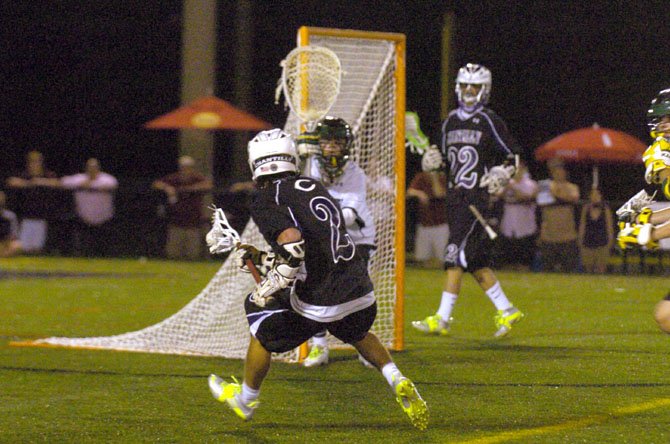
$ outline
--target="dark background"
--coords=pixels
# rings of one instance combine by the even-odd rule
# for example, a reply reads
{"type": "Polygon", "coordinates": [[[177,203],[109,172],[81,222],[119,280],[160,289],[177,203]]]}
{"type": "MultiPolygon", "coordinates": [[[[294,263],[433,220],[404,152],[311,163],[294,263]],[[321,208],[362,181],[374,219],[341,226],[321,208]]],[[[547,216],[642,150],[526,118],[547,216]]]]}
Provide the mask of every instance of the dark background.
{"type": "MultiPolygon", "coordinates": [[[[456,25],[452,54],[453,69],[469,61],[485,64],[494,74],[491,106],[502,116],[523,147],[536,179],[545,176],[544,166],[532,161],[532,150],[558,134],[595,123],[627,132],[649,143],[644,117],[647,105],[658,90],[670,86],[670,70],[666,61],[670,48],[670,9],[667,1],[536,1],[532,2],[482,1],[253,1],[254,64],[251,77],[253,100],[247,111],[281,127],[287,112],[274,104],[274,89],[280,73],[279,62],[295,45],[297,28],[302,25],[399,32],[407,35],[407,109],[419,111],[424,129],[436,142],[439,138],[441,30],[444,11],[455,11],[456,25]]],[[[149,131],[141,128],[141,124],[180,105],[181,1],[23,1],[3,2],[0,59],[2,69],[0,127],[0,177],[23,167],[25,153],[33,148],[44,152],[48,166],[61,175],[80,171],[86,158],[98,156],[104,169],[117,176],[121,182],[143,184],[175,169],[178,152],[177,133],[168,131],[149,131]]],[[[217,82],[215,95],[234,103],[233,74],[236,46],[234,27],[236,1],[219,1],[218,16],[217,82]]],[[[605,197],[611,200],[624,199],[643,185],[641,165],[605,167],[601,171],[605,197]]],[[[233,145],[231,134],[218,134],[216,140],[216,184],[227,185],[238,172],[228,171],[223,160],[233,145]]],[[[572,176],[585,190],[589,170],[587,166],[570,166],[572,176]]],[[[417,168],[417,159],[409,159],[409,175],[417,168]]]]}

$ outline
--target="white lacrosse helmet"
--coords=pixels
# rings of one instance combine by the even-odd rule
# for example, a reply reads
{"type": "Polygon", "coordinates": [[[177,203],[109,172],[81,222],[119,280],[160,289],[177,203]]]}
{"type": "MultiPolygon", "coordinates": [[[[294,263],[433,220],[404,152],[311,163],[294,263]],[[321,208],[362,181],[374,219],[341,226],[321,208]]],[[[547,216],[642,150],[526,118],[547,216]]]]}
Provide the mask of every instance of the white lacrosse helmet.
{"type": "Polygon", "coordinates": [[[299,163],[296,147],[292,136],[288,133],[276,128],[275,129],[263,131],[257,134],[248,144],[248,158],[253,180],[257,180],[260,177],[274,175],[285,172],[298,173],[299,163]]]}
{"type": "Polygon", "coordinates": [[[456,79],[456,84],[455,91],[459,102],[459,106],[469,111],[473,110],[479,106],[483,106],[487,104],[490,96],[492,84],[492,75],[490,70],[482,65],[469,63],[459,69],[456,79]],[[482,85],[478,92],[474,94],[468,90],[467,85],[482,85]]]}

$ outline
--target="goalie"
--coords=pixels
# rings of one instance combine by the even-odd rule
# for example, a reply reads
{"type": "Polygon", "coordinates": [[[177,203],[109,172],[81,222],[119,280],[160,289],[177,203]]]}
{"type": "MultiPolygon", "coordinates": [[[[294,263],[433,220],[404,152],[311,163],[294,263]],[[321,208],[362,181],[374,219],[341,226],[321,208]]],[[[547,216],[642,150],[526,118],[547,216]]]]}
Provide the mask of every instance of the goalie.
{"type": "Polygon", "coordinates": [[[242,420],[250,419],[257,408],[261,385],[271,366],[271,353],[290,351],[324,329],[342,341],[351,344],[383,374],[401,407],[416,428],[424,429],[427,425],[428,409],[411,380],[403,376],[378,338],[369,331],[376,317],[377,304],[365,261],[346,230],[342,209],[319,181],[299,174],[299,158],[292,136],[279,129],[260,132],[248,144],[249,164],[258,189],[251,207],[251,215],[265,239],[272,248],[272,252],[262,252],[250,246],[239,246],[243,262],[250,258],[264,275],[244,303],[251,335],[242,383],[226,381],[214,374],[209,377],[209,386],[214,398],[227,404],[242,420]]]}
{"type": "MultiPolygon", "coordinates": [[[[620,230],[617,237],[617,241],[620,248],[643,247],[653,249],[658,247],[658,241],[670,237],[670,207],[655,211],[650,208],[654,195],[650,196],[643,190],[634,196],[616,212],[619,222],[620,230]]],[[[653,100],[647,113],[647,122],[650,134],[654,141],[643,154],[643,159],[645,166],[645,179],[648,184],[659,186],[666,198],[670,200],[670,89],[666,89],[659,92],[653,100]]],[[[656,305],[654,315],[656,321],[663,332],[670,333],[670,292],[666,297],[656,305]]]]}
{"type": "Polygon", "coordinates": [[[427,334],[445,335],[449,333],[451,313],[459,293],[464,272],[472,273],[479,285],[496,307],[494,337],[502,337],[508,334],[513,324],[521,320],[524,316],[508,299],[492,269],[493,232],[484,219],[493,215],[489,204],[491,195],[500,196],[515,173],[519,149],[502,119],[486,106],[491,92],[492,78],[491,73],[486,67],[476,64],[467,64],[459,70],[456,81],[456,91],[459,107],[451,112],[442,125],[442,144],[441,151],[436,148],[428,148],[422,158],[422,169],[429,171],[445,168],[448,178],[447,221],[451,232],[443,260],[446,273],[440,305],[436,313],[421,320],[412,322],[413,327],[427,334]]]}

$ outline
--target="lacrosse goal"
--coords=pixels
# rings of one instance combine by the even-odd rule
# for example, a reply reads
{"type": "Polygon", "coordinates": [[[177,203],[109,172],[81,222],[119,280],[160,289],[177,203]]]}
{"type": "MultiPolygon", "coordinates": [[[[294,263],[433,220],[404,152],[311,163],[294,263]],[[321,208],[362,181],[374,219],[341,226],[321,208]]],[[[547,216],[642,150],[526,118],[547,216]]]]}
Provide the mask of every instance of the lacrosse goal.
{"type": "MultiPolygon", "coordinates": [[[[405,113],[405,36],[401,34],[305,27],[298,30],[298,46],[313,45],[323,46],[335,52],[340,60],[343,71],[340,93],[329,114],[343,118],[351,125],[355,136],[352,158],[362,167],[368,176],[368,204],[375,219],[378,249],[370,262],[370,270],[378,302],[378,314],[373,330],[388,349],[403,350],[403,324],[405,177],[404,123],[405,113]]],[[[141,330],[113,336],[78,338],[52,337],[21,345],[76,347],[80,348],[244,358],[249,334],[242,301],[254,286],[253,278],[237,269],[233,260],[226,260],[207,286],[187,305],[169,318],[141,330]]],[[[267,248],[255,224],[251,220],[240,236],[243,242],[267,248]]],[[[274,357],[291,363],[300,360],[306,351],[304,347],[274,357]]],[[[291,112],[284,128],[295,135],[300,134],[300,121],[291,112]]],[[[332,340],[332,347],[343,347],[338,341],[332,340]]]]}

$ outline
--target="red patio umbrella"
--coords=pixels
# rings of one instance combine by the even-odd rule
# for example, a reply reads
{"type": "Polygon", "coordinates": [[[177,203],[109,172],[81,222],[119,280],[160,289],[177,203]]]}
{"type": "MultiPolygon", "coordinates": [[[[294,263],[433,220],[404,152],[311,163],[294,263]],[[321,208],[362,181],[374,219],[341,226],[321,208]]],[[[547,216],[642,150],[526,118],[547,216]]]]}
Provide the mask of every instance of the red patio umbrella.
{"type": "Polygon", "coordinates": [[[217,130],[223,129],[232,130],[263,130],[272,128],[270,124],[250,114],[235,107],[226,101],[213,96],[206,96],[145,123],[144,127],[151,129],[194,129],[217,130]]]}
{"type": "Polygon", "coordinates": [[[604,128],[596,124],[590,127],[575,130],[559,135],[540,146],[535,152],[535,159],[545,161],[556,158],[569,162],[593,164],[593,188],[598,186],[598,164],[608,162],[634,163],[641,162],[642,155],[647,146],[637,138],[628,134],[614,129],[604,128]]]}

